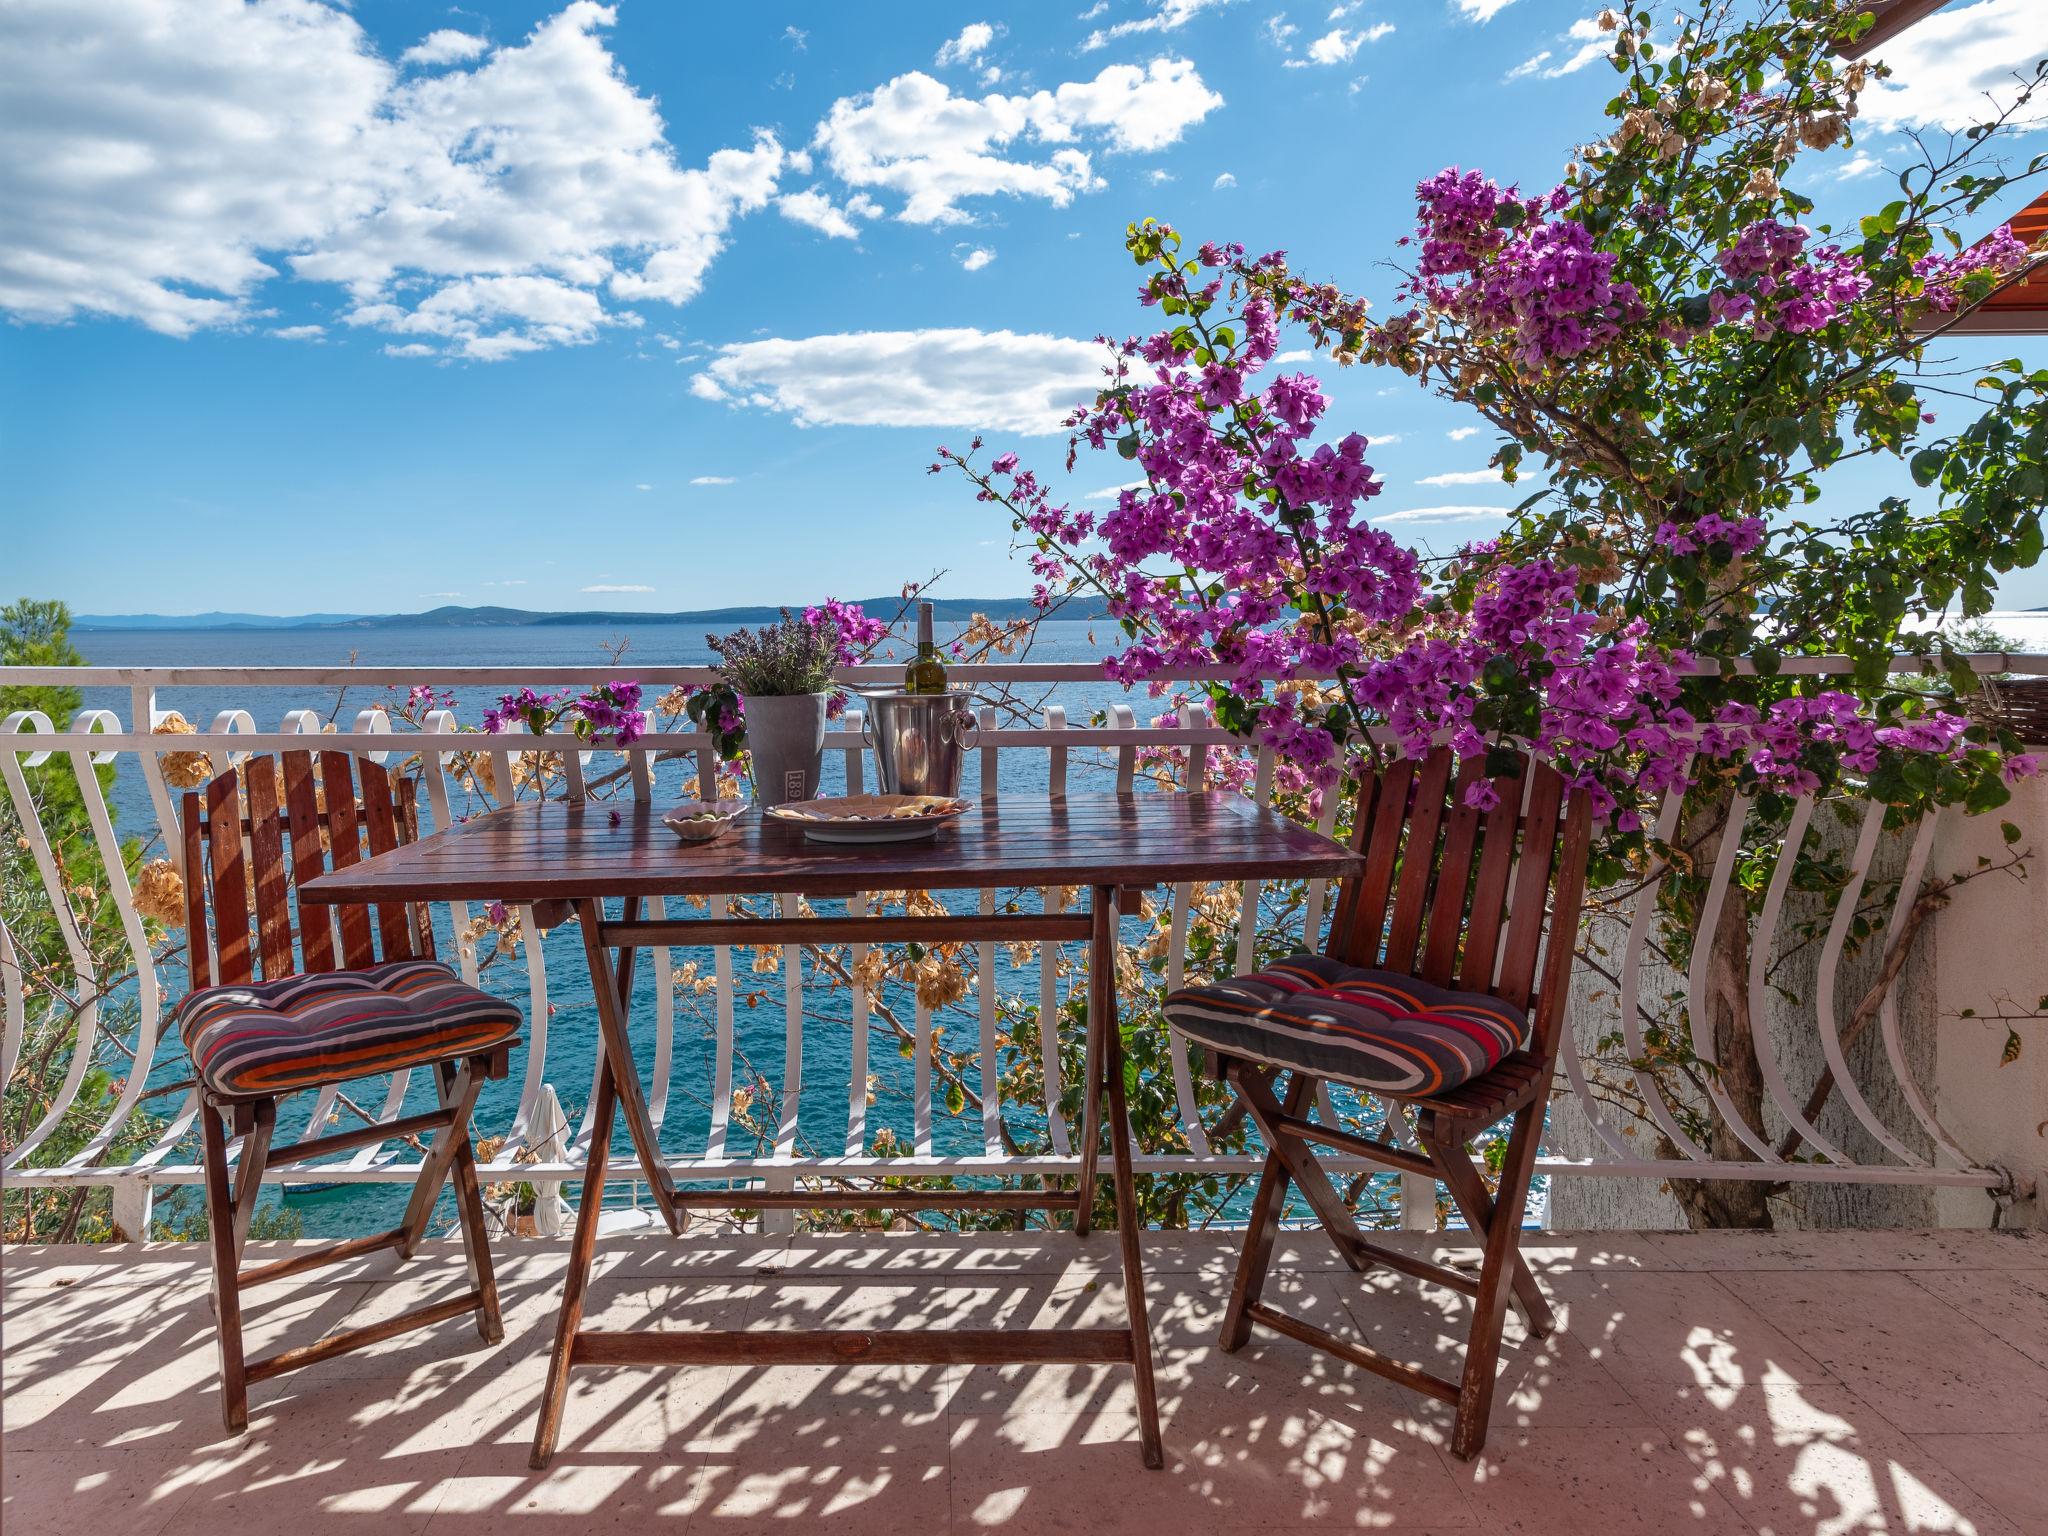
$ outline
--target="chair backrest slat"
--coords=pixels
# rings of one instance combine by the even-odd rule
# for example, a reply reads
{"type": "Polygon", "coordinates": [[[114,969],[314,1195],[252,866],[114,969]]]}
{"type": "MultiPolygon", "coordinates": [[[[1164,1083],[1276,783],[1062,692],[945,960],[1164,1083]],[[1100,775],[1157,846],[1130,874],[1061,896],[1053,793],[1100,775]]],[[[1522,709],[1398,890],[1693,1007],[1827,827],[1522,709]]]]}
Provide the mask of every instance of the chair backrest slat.
{"type": "MultiPolygon", "coordinates": [[[[1327,951],[1333,955],[1341,954],[1345,938],[1354,930],[1356,912],[1362,898],[1362,883],[1358,880],[1346,880],[1339,883],[1332,906],[1327,951]]],[[[1359,779],[1356,784],[1352,832],[1349,842],[1352,852],[1360,852],[1368,845],[1378,797],[1382,789],[1382,775],[1374,774],[1359,779]]],[[[1307,941],[1313,943],[1317,935],[1308,934],[1307,941]]]]}
{"type": "Polygon", "coordinates": [[[184,868],[184,892],[186,905],[188,974],[190,990],[196,991],[212,984],[206,904],[206,860],[202,829],[203,815],[201,798],[197,792],[188,790],[183,795],[181,832],[184,868]]]}
{"type": "Polygon", "coordinates": [[[212,780],[207,787],[207,824],[209,834],[218,979],[222,985],[246,984],[255,980],[251,963],[249,916],[238,775],[231,771],[212,780]]]}
{"type": "MultiPolygon", "coordinates": [[[[312,756],[309,752],[288,752],[282,755],[294,882],[301,886],[325,871],[325,853],[322,838],[323,828],[312,756]]],[[[307,972],[329,972],[337,966],[331,909],[316,907],[300,910],[300,946],[307,972]]]]}
{"type": "Polygon", "coordinates": [[[1426,906],[1437,863],[1437,840],[1453,765],[1452,755],[1448,747],[1437,747],[1428,754],[1418,774],[1386,944],[1386,968],[1412,975],[1426,906]]]}
{"type": "MultiPolygon", "coordinates": [[[[393,811],[391,786],[385,770],[377,763],[364,758],[359,767],[364,816],[370,853],[374,856],[394,851],[399,844],[398,828],[393,811]]],[[[376,917],[383,958],[386,962],[413,958],[409,904],[386,902],[376,906],[376,917]]]]}
{"type": "Polygon", "coordinates": [[[276,765],[270,758],[250,759],[243,771],[249,814],[249,849],[263,979],[276,980],[295,973],[289,891],[277,797],[276,765]]]}
{"type": "Polygon", "coordinates": [[[1471,904],[1465,928],[1457,985],[1465,990],[1488,990],[1492,986],[1504,916],[1509,878],[1514,865],[1517,827],[1526,780],[1496,781],[1497,805],[1486,817],[1482,835],[1478,873],[1473,882],[1471,904]]]}
{"type": "Polygon", "coordinates": [[[1592,822],[1588,797],[1583,792],[1570,796],[1558,857],[1556,882],[1552,894],[1549,940],[1544,956],[1541,986],[1536,996],[1532,1049],[1544,1060],[1554,1059],[1560,1040],[1574,959],[1592,835],[1592,822]]]}
{"type": "Polygon", "coordinates": [[[1348,887],[1340,904],[1340,922],[1333,926],[1328,953],[1348,963],[1366,966],[1378,965],[1388,906],[1401,849],[1400,834],[1416,769],[1415,761],[1402,757],[1377,776],[1378,785],[1369,816],[1362,808],[1358,823],[1366,829],[1360,848],[1366,857],[1365,870],[1348,887]]]}
{"type": "MultiPolygon", "coordinates": [[[[414,780],[402,777],[396,785],[400,842],[409,845],[419,840],[418,788],[414,780]]],[[[436,953],[430,904],[423,902],[407,904],[412,926],[412,948],[416,958],[435,959],[436,953]]]]}
{"type": "MultiPolygon", "coordinates": [[[[335,869],[347,868],[361,861],[361,849],[354,776],[350,754],[326,750],[321,755],[321,776],[327,810],[331,862],[335,869]]],[[[364,969],[376,963],[368,911],[358,904],[347,904],[337,908],[343,948],[343,964],[350,969],[364,969]]]]}
{"type": "Polygon", "coordinates": [[[1519,858],[1507,915],[1508,934],[1500,974],[1492,992],[1517,1006],[1526,1006],[1534,990],[1535,970],[1548,906],[1558,823],[1564,788],[1562,777],[1548,765],[1536,764],[1523,821],[1519,858]]]}
{"type": "Polygon", "coordinates": [[[1465,928],[1466,900],[1479,831],[1480,813],[1467,803],[1467,791],[1485,777],[1484,756],[1474,755],[1462,763],[1450,791],[1451,799],[1419,973],[1425,981],[1438,986],[1448,986],[1454,973],[1460,938],[1465,928]]]}

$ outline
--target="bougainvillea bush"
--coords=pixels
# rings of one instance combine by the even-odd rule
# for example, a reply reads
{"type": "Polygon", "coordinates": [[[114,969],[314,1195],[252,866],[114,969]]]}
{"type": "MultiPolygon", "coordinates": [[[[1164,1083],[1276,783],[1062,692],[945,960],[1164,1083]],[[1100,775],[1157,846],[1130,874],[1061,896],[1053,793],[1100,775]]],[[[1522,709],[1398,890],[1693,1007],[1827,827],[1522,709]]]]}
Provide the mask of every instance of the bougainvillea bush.
{"type": "MultiPolygon", "coordinates": [[[[1119,453],[1142,479],[1104,513],[1070,507],[1015,454],[941,451],[933,471],[960,470],[1027,540],[1041,603],[1080,589],[1102,594],[1128,637],[1109,673],[1132,682],[1162,667],[1228,668],[1206,691],[1218,722],[1274,752],[1312,800],[1373,754],[1373,732],[1411,750],[1438,738],[1496,761],[1526,743],[1558,763],[1610,816],[1595,876],[1607,885],[1665,877],[1663,952],[1683,966],[1695,937],[1701,868],[1724,835],[1762,838],[1801,794],[1867,794],[1910,816],[1944,804],[1988,811],[2040,764],[1969,713],[1973,680],[1920,621],[1987,611],[2000,574],[2038,561],[2048,489],[2048,373],[2011,362],[1955,378],[1938,361],[1940,336],[2043,260],[1982,213],[2044,163],[2006,164],[2012,109],[1944,146],[1922,145],[1889,201],[1848,229],[1810,222],[1814,204],[1792,188],[1802,158],[1854,142],[1858,99],[1884,66],[1841,60],[1832,45],[1869,24],[1846,0],[1712,0],[1672,18],[1604,11],[1619,83],[1602,136],[1575,149],[1555,186],[1526,191],[1456,167],[1425,178],[1386,317],[1344,287],[1296,274],[1283,253],[1201,243],[1147,220],[1127,236],[1157,329],[1112,346],[1104,390],[1073,419],[1068,468],[1082,450],[1119,453]],[[1330,403],[1316,375],[1275,370],[1285,328],[1346,364],[1388,367],[1475,411],[1500,434],[1492,459],[1504,482],[1531,490],[1499,536],[1428,561],[1374,522],[1370,442],[1326,422],[1330,403]],[[1824,489],[1835,466],[1883,457],[1919,489],[1866,506],[1824,489]],[[1951,696],[1892,687],[1888,662],[1909,648],[1950,663],[1951,696]],[[1669,845],[1649,833],[1658,799],[1681,790],[1686,811],[1669,845]],[[1755,799],[1757,816],[1731,823],[1737,795],[1755,799]],[[1832,676],[1798,659],[1847,658],[1832,676]]],[[[1746,993],[1733,983],[1713,989],[1715,1062],[1698,1060],[1669,1016],[1649,1020],[1661,1059],[1624,1065],[1721,1079],[1732,1100],[1762,1121],[1746,993]]],[[[1681,1191],[1699,1220],[1765,1221],[1769,1187],[1681,1191]]],[[[1747,927],[1723,922],[1713,935],[1721,977],[1746,977],[1747,927]]]]}

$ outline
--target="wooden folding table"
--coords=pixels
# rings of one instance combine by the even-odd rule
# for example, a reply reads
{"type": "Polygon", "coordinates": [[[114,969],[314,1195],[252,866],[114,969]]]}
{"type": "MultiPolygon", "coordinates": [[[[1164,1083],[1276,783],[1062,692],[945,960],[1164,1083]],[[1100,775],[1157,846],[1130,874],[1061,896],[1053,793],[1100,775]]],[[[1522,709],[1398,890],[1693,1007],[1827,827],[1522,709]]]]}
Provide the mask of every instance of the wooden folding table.
{"type": "Polygon", "coordinates": [[[751,815],[714,843],[680,844],[648,804],[536,802],[509,807],[306,883],[301,899],[332,903],[499,900],[572,910],[580,925],[605,1048],[596,1083],[592,1138],[551,1366],[532,1456],[537,1469],[553,1455],[571,1366],[733,1363],[1120,1363],[1134,1368],[1145,1464],[1163,1465],[1140,1257],[1121,1034],[1116,1027],[1115,956],[1120,892],[1193,881],[1338,878],[1357,872],[1357,854],[1231,791],[1005,799],[985,802],[928,841],[855,846],[812,843],[794,826],[751,815]],[[1091,950],[1083,1122],[1076,1189],[746,1191],[748,1207],[1069,1209],[1082,1235],[1090,1225],[1103,1113],[1106,1107],[1128,1320],[1127,1328],[852,1331],[583,1331],[581,1327],[615,1114],[622,1112],[645,1178],[673,1232],[686,1208],[734,1205],[733,1190],[680,1190],[660,1149],[630,1047],[627,1005],[637,949],[659,945],[1085,939],[1091,950]],[[880,890],[1088,886],[1089,909],[1046,913],[653,920],[641,917],[643,900],[754,892],[838,899],[880,890]]]}

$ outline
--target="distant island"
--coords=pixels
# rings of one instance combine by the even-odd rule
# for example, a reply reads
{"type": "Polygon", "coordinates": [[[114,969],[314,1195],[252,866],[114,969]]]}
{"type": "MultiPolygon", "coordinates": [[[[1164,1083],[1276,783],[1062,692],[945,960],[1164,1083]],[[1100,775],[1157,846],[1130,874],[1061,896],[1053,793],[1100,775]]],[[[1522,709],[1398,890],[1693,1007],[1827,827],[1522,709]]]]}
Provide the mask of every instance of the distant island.
{"type": "MultiPolygon", "coordinates": [[[[76,615],[71,622],[76,631],[138,630],[217,631],[251,630],[359,631],[404,628],[519,628],[603,624],[630,626],[702,625],[712,630],[770,623],[780,615],[777,606],[763,605],[679,612],[535,611],[503,607],[444,606],[421,613],[368,615],[327,613],[281,616],[219,611],[188,615],[76,615]]],[[[933,598],[935,617],[942,622],[965,623],[978,613],[1000,621],[1025,617],[1036,612],[1028,596],[1007,598],[933,598]]],[[[1077,597],[1060,606],[1060,617],[1079,620],[1106,618],[1104,599],[1077,597]]],[[[866,599],[862,604],[870,613],[889,614],[902,605],[899,596],[866,599]]]]}

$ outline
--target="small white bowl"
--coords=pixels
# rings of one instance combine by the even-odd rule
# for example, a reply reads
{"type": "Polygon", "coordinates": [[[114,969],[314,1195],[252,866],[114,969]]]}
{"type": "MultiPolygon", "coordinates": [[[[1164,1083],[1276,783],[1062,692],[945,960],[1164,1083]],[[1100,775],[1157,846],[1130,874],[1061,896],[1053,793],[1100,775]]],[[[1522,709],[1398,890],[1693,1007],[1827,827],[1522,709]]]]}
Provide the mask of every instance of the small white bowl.
{"type": "Polygon", "coordinates": [[[749,802],[739,798],[729,798],[711,802],[692,800],[684,801],[663,816],[663,821],[684,843],[710,842],[723,835],[749,807],[749,802]]]}

